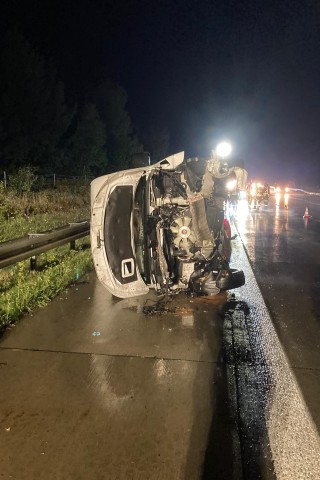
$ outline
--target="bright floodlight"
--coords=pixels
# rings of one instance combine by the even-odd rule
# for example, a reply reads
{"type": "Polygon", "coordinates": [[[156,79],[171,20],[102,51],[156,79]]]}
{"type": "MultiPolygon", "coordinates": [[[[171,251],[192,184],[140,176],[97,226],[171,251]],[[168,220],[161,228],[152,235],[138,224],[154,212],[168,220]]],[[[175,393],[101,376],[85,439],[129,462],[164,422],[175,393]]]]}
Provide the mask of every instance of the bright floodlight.
{"type": "Polygon", "coordinates": [[[218,144],[216,148],[216,152],[218,156],[224,158],[230,155],[232,148],[231,144],[227,142],[222,142],[218,144]]]}

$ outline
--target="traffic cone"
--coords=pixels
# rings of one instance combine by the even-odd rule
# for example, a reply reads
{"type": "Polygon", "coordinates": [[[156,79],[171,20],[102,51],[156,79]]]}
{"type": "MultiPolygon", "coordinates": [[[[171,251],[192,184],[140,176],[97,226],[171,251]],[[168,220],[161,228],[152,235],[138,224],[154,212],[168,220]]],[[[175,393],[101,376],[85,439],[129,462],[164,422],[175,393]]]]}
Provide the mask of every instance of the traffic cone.
{"type": "Polygon", "coordinates": [[[303,218],[310,218],[309,211],[308,213],[308,209],[306,206],[305,212],[303,216],[303,218]]]}

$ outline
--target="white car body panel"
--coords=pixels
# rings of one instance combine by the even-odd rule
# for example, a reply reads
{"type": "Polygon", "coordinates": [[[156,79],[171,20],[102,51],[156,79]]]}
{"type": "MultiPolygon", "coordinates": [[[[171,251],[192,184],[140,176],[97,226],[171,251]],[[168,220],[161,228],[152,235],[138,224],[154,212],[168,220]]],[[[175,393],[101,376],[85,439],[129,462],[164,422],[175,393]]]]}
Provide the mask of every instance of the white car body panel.
{"type": "MultiPolygon", "coordinates": [[[[145,283],[139,271],[136,267],[136,272],[137,280],[122,285],[115,277],[110,267],[106,252],[105,245],[104,230],[105,212],[111,192],[118,186],[132,186],[134,195],[140,179],[144,175],[149,175],[156,169],[174,169],[184,161],[184,151],[164,159],[157,163],[146,167],[141,167],[111,174],[99,177],[91,182],[91,230],[90,234],[94,265],[98,277],[102,284],[114,295],[120,298],[129,298],[134,296],[143,295],[149,291],[149,287],[145,283]]],[[[129,266],[133,263],[132,259],[127,259],[122,261],[126,263],[122,267],[122,278],[128,276],[127,266],[129,266]]],[[[131,232],[131,242],[133,251],[135,253],[134,236],[131,232]]],[[[131,231],[132,233],[132,211],[131,213],[131,231]]]]}

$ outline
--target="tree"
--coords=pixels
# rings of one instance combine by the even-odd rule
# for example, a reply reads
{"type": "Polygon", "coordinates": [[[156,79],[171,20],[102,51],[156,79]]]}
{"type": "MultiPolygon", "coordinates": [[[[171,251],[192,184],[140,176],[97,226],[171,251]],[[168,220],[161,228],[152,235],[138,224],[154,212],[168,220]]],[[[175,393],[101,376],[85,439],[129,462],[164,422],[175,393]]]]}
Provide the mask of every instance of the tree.
{"type": "Polygon", "coordinates": [[[37,180],[37,176],[34,172],[34,168],[29,166],[25,166],[23,167],[19,167],[16,172],[10,175],[10,187],[19,195],[21,195],[32,190],[33,187],[37,180]]]}
{"type": "Polygon", "coordinates": [[[124,89],[110,80],[106,80],[99,85],[92,96],[93,103],[96,105],[101,118],[106,128],[106,146],[108,154],[108,161],[112,169],[119,169],[127,167],[129,157],[134,153],[142,151],[143,147],[133,132],[132,122],[126,109],[127,95],[124,89]]]}
{"type": "Polygon", "coordinates": [[[79,110],[75,132],[71,137],[69,143],[70,169],[76,173],[79,171],[84,174],[89,174],[98,175],[106,172],[107,166],[107,157],[105,148],[106,138],[106,132],[105,127],[100,118],[95,105],[91,103],[87,103],[79,110]]]}
{"type": "Polygon", "coordinates": [[[58,79],[54,67],[47,63],[36,53],[18,30],[14,30],[7,33],[0,59],[1,74],[0,79],[0,114],[2,127],[1,150],[5,158],[12,167],[29,164],[37,167],[44,168],[48,165],[54,167],[59,157],[58,146],[61,137],[67,129],[71,117],[65,103],[63,85],[58,79]]]}

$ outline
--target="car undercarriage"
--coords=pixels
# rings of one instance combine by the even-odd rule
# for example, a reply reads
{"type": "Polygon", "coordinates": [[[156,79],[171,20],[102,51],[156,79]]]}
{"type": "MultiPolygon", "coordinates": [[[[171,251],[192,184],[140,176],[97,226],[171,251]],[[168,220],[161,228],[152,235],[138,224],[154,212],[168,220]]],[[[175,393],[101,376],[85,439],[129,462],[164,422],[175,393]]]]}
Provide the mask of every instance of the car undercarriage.
{"type": "Polygon", "coordinates": [[[143,181],[143,186],[139,185],[137,190],[134,223],[135,227],[136,251],[138,257],[142,255],[140,262],[146,283],[154,285],[158,293],[173,292],[183,289],[195,294],[212,295],[244,284],[244,274],[229,267],[231,252],[231,228],[224,216],[223,204],[216,201],[214,195],[206,199],[199,191],[191,191],[185,170],[181,169],[173,171],[159,169],[154,171],[147,181],[143,181]],[[145,201],[143,194],[149,199],[145,201]],[[140,219],[142,209],[143,213],[140,219]]]}

